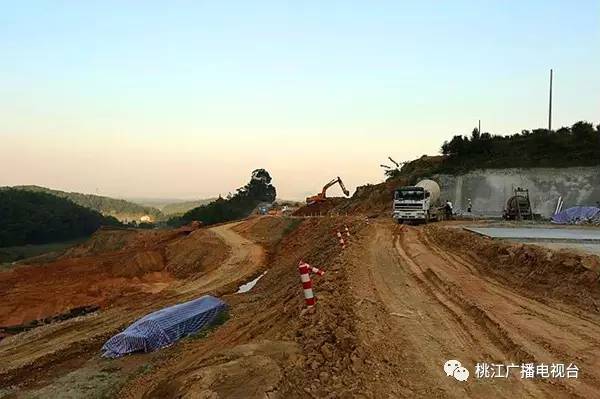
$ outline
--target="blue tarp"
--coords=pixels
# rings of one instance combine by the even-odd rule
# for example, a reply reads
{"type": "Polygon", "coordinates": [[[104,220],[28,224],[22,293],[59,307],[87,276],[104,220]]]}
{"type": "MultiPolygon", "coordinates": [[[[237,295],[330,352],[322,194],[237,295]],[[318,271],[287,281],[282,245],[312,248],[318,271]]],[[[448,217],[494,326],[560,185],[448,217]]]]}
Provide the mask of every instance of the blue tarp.
{"type": "Polygon", "coordinates": [[[594,223],[600,223],[600,208],[594,207],[589,207],[579,206],[567,209],[554,215],[552,219],[552,223],[561,224],[571,224],[594,223]]]}
{"type": "Polygon", "coordinates": [[[102,347],[103,356],[113,358],[140,351],[145,352],[153,351],[170,345],[182,337],[195,333],[213,321],[218,314],[228,308],[226,303],[217,298],[208,295],[197,299],[165,308],[147,315],[136,321],[123,331],[109,339],[102,347]]]}

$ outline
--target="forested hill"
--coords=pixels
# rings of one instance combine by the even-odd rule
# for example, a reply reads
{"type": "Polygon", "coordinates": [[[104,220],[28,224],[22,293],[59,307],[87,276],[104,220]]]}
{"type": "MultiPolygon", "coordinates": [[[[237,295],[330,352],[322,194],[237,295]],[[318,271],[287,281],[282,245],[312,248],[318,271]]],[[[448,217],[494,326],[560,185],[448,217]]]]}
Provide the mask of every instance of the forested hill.
{"type": "Polygon", "coordinates": [[[563,127],[557,130],[538,129],[522,131],[513,135],[504,136],[487,133],[481,133],[475,128],[470,136],[456,135],[449,141],[444,142],[441,148],[442,154],[446,156],[444,162],[440,165],[441,171],[452,172],[483,168],[545,167],[595,166],[600,164],[600,125],[596,126],[588,122],[580,121],[569,127],[563,127]]]}
{"type": "Polygon", "coordinates": [[[226,199],[220,198],[208,204],[200,206],[190,210],[180,217],[174,217],[168,220],[169,225],[174,226],[178,226],[195,221],[200,221],[207,225],[239,219],[246,217],[262,202],[273,202],[276,197],[276,189],[271,183],[271,177],[265,169],[256,169],[252,173],[250,182],[243,187],[239,188],[234,195],[229,196],[226,199]]]}
{"type": "Polygon", "coordinates": [[[600,165],[600,127],[581,120],[570,127],[563,127],[557,130],[537,129],[527,130],[511,135],[493,135],[486,132],[480,133],[476,127],[470,135],[456,135],[450,140],[443,143],[441,147],[442,156],[424,156],[403,165],[401,169],[388,169],[385,173],[388,178],[410,177],[407,181],[414,183],[416,178],[427,177],[437,173],[461,174],[476,169],[485,169],[558,167],[595,166],[600,165]]]}
{"type": "MultiPolygon", "coordinates": [[[[67,199],[80,206],[94,210],[106,216],[113,216],[121,221],[138,220],[143,216],[148,215],[154,220],[162,218],[162,213],[156,208],[141,205],[124,200],[90,194],[86,194],[71,192],[66,192],[33,185],[27,186],[15,186],[11,188],[31,192],[40,192],[67,199]]],[[[6,189],[9,187],[2,187],[0,190],[6,189]]]]}
{"type": "Polygon", "coordinates": [[[69,240],[90,235],[103,225],[119,225],[120,223],[113,217],[104,216],[97,212],[78,205],[66,199],[46,193],[4,188],[0,192],[0,247],[15,246],[29,244],[42,244],[69,240]]]}
{"type": "Polygon", "coordinates": [[[183,215],[188,211],[197,207],[208,204],[216,200],[218,198],[211,198],[207,199],[203,199],[199,200],[189,201],[170,203],[165,205],[161,208],[161,212],[166,216],[172,216],[183,215]]]}

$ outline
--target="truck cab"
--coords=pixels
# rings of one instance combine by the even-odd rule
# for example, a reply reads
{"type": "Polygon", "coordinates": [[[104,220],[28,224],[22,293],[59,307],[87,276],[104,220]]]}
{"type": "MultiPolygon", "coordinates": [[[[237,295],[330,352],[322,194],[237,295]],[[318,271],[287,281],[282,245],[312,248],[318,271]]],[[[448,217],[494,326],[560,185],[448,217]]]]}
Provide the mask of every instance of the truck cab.
{"type": "Polygon", "coordinates": [[[429,193],[424,190],[424,188],[415,186],[406,186],[395,190],[394,196],[393,217],[400,223],[411,220],[423,220],[426,218],[427,204],[426,204],[429,193]]]}
{"type": "Polygon", "coordinates": [[[393,210],[393,217],[398,223],[409,222],[428,222],[433,219],[437,219],[437,214],[438,210],[434,203],[436,198],[432,199],[431,192],[425,187],[419,185],[415,186],[404,186],[396,189],[394,193],[393,210]]]}

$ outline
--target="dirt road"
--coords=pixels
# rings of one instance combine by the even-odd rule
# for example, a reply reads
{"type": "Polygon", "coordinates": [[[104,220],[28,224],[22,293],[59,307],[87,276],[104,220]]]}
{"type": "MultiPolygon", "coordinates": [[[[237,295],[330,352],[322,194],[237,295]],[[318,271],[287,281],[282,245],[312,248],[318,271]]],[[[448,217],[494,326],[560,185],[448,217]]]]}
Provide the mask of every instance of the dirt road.
{"type": "Polygon", "coordinates": [[[600,315],[552,299],[551,294],[543,303],[529,296],[521,283],[507,284],[482,273],[477,254],[441,247],[425,228],[404,226],[400,229],[388,223],[376,223],[370,227],[363,244],[352,253],[359,259],[353,290],[357,298],[364,298],[356,310],[362,320],[359,329],[366,346],[370,347],[376,362],[378,354],[383,365],[387,362],[397,367],[393,380],[384,390],[395,395],[430,397],[524,397],[583,398],[600,397],[600,370],[596,367],[600,352],[600,315]],[[579,368],[579,379],[521,379],[520,363],[564,363],[566,368],[572,362],[579,368]],[[482,362],[519,366],[511,370],[511,377],[479,379],[475,377],[475,365],[482,362]],[[444,374],[442,367],[446,360],[458,359],[471,373],[468,382],[460,382],[444,374]]]}
{"type": "Polygon", "coordinates": [[[186,294],[210,291],[220,287],[224,287],[248,278],[257,272],[264,265],[265,255],[262,247],[236,233],[233,229],[243,222],[237,222],[214,227],[209,229],[225,242],[229,249],[228,258],[219,267],[212,270],[205,274],[201,278],[190,281],[183,281],[175,290],[180,294],[186,294]]]}

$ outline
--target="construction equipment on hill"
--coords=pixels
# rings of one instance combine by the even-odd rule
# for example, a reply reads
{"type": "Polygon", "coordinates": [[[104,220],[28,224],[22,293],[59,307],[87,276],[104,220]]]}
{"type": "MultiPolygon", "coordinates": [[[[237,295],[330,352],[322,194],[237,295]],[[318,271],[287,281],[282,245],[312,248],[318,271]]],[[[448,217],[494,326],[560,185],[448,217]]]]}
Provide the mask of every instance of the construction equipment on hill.
{"type": "Polygon", "coordinates": [[[394,194],[393,209],[393,217],[398,223],[402,223],[406,221],[417,222],[428,222],[432,220],[438,220],[440,209],[439,205],[440,191],[439,185],[433,180],[426,179],[420,181],[414,186],[404,186],[397,189],[394,194]]]}
{"type": "Polygon", "coordinates": [[[528,189],[518,187],[514,189],[514,195],[510,197],[507,201],[506,206],[503,213],[503,219],[508,220],[533,220],[533,215],[530,202],[529,193],[528,189]]]}
{"type": "Polygon", "coordinates": [[[326,191],[335,184],[339,183],[340,186],[343,192],[347,197],[351,194],[346,188],[343,183],[339,176],[333,179],[324,186],[323,187],[321,192],[315,195],[306,198],[306,203],[309,205],[315,203],[323,202],[327,199],[326,195],[326,191]]]}
{"type": "Polygon", "coordinates": [[[392,167],[388,165],[384,164],[380,164],[380,168],[381,167],[385,169],[385,174],[389,176],[395,175],[396,174],[400,172],[401,167],[407,163],[406,161],[398,162],[393,159],[393,158],[389,157],[388,158],[395,166],[396,167],[392,167]]]}

